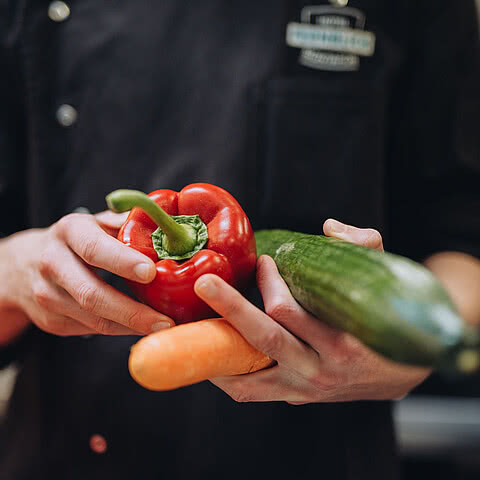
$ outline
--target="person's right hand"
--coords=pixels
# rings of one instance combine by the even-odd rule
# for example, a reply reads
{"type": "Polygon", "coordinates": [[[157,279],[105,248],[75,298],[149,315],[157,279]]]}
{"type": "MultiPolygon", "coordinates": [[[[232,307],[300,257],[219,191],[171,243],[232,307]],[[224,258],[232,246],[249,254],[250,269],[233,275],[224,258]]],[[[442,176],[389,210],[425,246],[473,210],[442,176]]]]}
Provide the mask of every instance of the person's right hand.
{"type": "Polygon", "coordinates": [[[152,260],[114,238],[126,216],[104,212],[96,215],[82,214],[69,214],[47,229],[28,230],[12,235],[2,241],[0,251],[2,267],[0,275],[0,306],[7,311],[21,310],[43,331],[62,336],[93,334],[97,333],[109,335],[147,334],[174,325],[173,320],[145,305],[134,300],[110,286],[95,273],[94,267],[106,270],[128,279],[143,283],[152,281],[156,273],[155,265],[152,260]]]}

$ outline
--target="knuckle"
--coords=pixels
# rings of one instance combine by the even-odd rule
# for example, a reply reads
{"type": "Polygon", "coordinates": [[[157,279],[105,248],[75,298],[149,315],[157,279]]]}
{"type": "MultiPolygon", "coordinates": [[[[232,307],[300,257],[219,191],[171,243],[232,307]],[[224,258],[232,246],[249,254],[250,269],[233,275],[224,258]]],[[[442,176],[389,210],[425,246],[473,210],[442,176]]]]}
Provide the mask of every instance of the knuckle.
{"type": "Polygon", "coordinates": [[[343,365],[348,365],[356,363],[360,360],[365,350],[361,342],[347,332],[339,331],[335,339],[332,358],[331,358],[336,364],[343,365]]]}
{"type": "Polygon", "coordinates": [[[38,285],[33,288],[33,297],[35,302],[39,305],[45,308],[49,308],[52,304],[52,296],[50,291],[46,285],[38,285]]]}
{"type": "Polygon", "coordinates": [[[53,266],[49,259],[50,258],[44,257],[43,254],[39,261],[38,268],[40,274],[45,277],[49,277],[53,272],[53,266]]]}
{"type": "Polygon", "coordinates": [[[361,357],[365,354],[365,347],[363,343],[358,339],[349,333],[344,331],[343,336],[343,342],[344,349],[350,360],[361,357]]]}
{"type": "Polygon", "coordinates": [[[241,392],[243,393],[237,395],[234,399],[237,403],[245,403],[253,401],[251,397],[252,396],[245,392],[241,392]]]}
{"type": "Polygon", "coordinates": [[[316,391],[322,392],[326,394],[331,392],[335,390],[339,387],[340,382],[338,376],[334,374],[328,374],[324,372],[319,372],[310,378],[309,379],[310,384],[314,387],[316,391]]]}
{"type": "Polygon", "coordinates": [[[142,324],[142,315],[140,311],[132,311],[134,312],[129,312],[126,314],[125,321],[125,325],[132,330],[139,331],[139,332],[144,330],[145,329],[143,325],[142,324]]]}
{"type": "Polygon", "coordinates": [[[41,253],[38,264],[38,268],[41,275],[45,276],[49,276],[53,271],[53,266],[51,257],[50,252],[51,251],[47,248],[41,253]]]}
{"type": "Polygon", "coordinates": [[[138,280],[138,278],[134,271],[133,266],[137,264],[139,260],[135,255],[131,248],[121,244],[117,248],[109,250],[108,270],[122,277],[138,280]]]}
{"type": "MultiPolygon", "coordinates": [[[[119,252],[114,252],[110,263],[111,269],[111,271],[115,272],[119,272],[125,271],[125,268],[121,268],[124,266],[124,261],[122,261],[126,258],[119,252]]],[[[132,269],[127,270],[130,272],[131,270],[132,269]]]]}
{"type": "Polygon", "coordinates": [[[347,345],[346,339],[346,335],[344,332],[340,332],[335,338],[333,342],[332,348],[330,352],[329,360],[334,364],[338,366],[347,365],[351,363],[354,359],[354,353],[347,345]]]}
{"type": "Polygon", "coordinates": [[[238,403],[244,403],[253,401],[253,397],[249,391],[241,387],[235,387],[229,394],[234,401],[238,403]]]}
{"type": "Polygon", "coordinates": [[[267,315],[280,322],[284,320],[287,320],[294,315],[297,314],[297,310],[296,306],[286,302],[280,299],[275,301],[270,305],[266,309],[267,315]]]}
{"type": "Polygon", "coordinates": [[[102,317],[99,317],[95,319],[93,327],[95,331],[96,331],[101,334],[106,335],[110,334],[112,330],[110,321],[102,317]]]}
{"type": "Polygon", "coordinates": [[[96,310],[100,302],[100,297],[96,289],[92,286],[88,284],[84,284],[78,289],[77,296],[77,300],[79,304],[83,309],[87,311],[92,312],[96,310]]]}
{"type": "Polygon", "coordinates": [[[99,244],[99,240],[96,238],[88,238],[83,242],[79,253],[82,258],[89,264],[93,263],[97,255],[99,244]]]}
{"type": "Polygon", "coordinates": [[[224,311],[224,316],[227,318],[234,318],[240,315],[241,311],[241,307],[235,302],[228,302],[230,303],[226,303],[223,309],[224,311]]]}
{"type": "Polygon", "coordinates": [[[75,222],[78,218],[79,214],[73,213],[66,215],[57,221],[54,226],[54,230],[60,235],[63,235],[67,230],[71,228],[72,222],[75,222]]]}
{"type": "Polygon", "coordinates": [[[281,350],[283,342],[283,338],[281,330],[279,328],[275,328],[268,331],[259,342],[261,351],[274,359],[277,354],[281,350]]]}

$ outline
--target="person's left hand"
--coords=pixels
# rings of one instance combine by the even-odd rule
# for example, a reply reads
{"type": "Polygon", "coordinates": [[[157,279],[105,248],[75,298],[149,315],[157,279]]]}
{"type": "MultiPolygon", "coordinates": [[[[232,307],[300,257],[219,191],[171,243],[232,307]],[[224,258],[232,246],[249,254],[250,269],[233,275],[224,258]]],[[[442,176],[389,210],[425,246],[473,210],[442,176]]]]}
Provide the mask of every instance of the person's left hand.
{"type": "MultiPolygon", "coordinates": [[[[210,380],[238,402],[265,401],[285,401],[292,404],[347,401],[400,399],[429,375],[429,369],[395,363],[375,353],[351,335],[328,326],[306,312],[293,298],[286,284],[279,274],[273,259],[267,256],[258,258],[257,271],[257,282],[263,298],[266,314],[254,306],[232,287],[218,277],[210,274],[200,277],[195,284],[196,293],[217,312],[229,321],[244,337],[249,343],[275,360],[277,364],[271,368],[250,374],[216,378],[210,380]]],[[[384,251],[381,235],[373,229],[361,229],[345,225],[333,220],[327,220],[324,225],[325,235],[384,251]]]]}

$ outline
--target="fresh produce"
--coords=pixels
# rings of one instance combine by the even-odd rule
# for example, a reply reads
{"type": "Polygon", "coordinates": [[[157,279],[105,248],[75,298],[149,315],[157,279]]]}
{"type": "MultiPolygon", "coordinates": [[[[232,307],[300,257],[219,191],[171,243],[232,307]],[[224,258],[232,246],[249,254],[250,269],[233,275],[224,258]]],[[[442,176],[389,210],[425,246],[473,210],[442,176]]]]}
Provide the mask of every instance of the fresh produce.
{"type": "Polygon", "coordinates": [[[254,372],[270,365],[274,361],[251,346],[246,341],[230,324],[223,319],[209,319],[174,327],[165,331],[155,333],[145,337],[133,346],[129,360],[129,369],[132,376],[140,385],[152,390],[169,390],[199,382],[209,378],[227,375],[233,375],[254,372]]]}
{"type": "Polygon", "coordinates": [[[139,299],[180,323],[212,317],[216,314],[194,293],[193,284],[203,274],[214,273],[240,290],[246,286],[255,270],[256,257],[255,238],[248,219],[237,201],[222,188],[204,183],[187,185],[179,192],[168,190],[157,190],[147,195],[135,190],[116,190],[105,198],[110,209],[116,212],[131,211],[117,238],[127,245],[143,253],[156,263],[156,277],[150,284],[142,284],[129,281],[129,286],[139,299]]]}
{"type": "MultiPolygon", "coordinates": [[[[256,232],[258,254],[268,254],[273,258],[296,300],[321,321],[351,333],[373,349],[391,359],[415,365],[432,366],[449,373],[458,374],[472,373],[480,368],[479,340],[478,334],[464,325],[449,297],[434,276],[421,265],[402,257],[369,249],[331,238],[278,230],[256,232]]],[[[221,320],[203,320],[194,324],[183,325],[145,337],[133,347],[129,362],[130,372],[136,381],[147,388],[155,390],[169,390],[218,376],[249,373],[271,365],[272,360],[249,345],[232,326],[221,320]]]]}
{"type": "Polygon", "coordinates": [[[450,298],[433,274],[420,264],[403,257],[370,249],[332,238],[279,230],[256,232],[258,254],[268,254],[274,259],[281,274],[296,300],[307,310],[322,321],[352,334],[374,350],[393,360],[421,366],[430,366],[455,373],[466,373],[476,370],[480,367],[479,335],[464,324],[450,298]]]}

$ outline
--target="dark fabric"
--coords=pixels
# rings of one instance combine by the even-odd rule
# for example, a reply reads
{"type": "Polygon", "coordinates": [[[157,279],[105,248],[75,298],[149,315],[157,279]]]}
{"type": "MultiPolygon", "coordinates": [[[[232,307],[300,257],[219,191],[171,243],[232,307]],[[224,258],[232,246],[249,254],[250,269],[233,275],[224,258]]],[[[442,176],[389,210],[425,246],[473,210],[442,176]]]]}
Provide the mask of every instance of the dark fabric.
{"type": "MultiPolygon", "coordinates": [[[[227,2],[223,0],[181,1],[71,0],[71,18],[58,24],[47,18],[48,1],[0,1],[4,13],[2,62],[8,75],[1,75],[3,97],[12,107],[2,111],[2,202],[20,196],[18,211],[8,210],[3,221],[6,234],[27,227],[45,227],[81,205],[95,212],[105,208],[104,194],[123,186],[148,191],[163,187],[178,189],[191,182],[204,181],[221,185],[238,198],[256,227],[284,227],[318,234],[326,217],[335,217],[353,224],[378,228],[384,235],[387,249],[418,259],[443,247],[479,254],[480,227],[478,217],[479,144],[473,124],[479,113],[478,39],[472,1],[419,2],[371,0],[350,0],[349,5],[365,11],[368,29],[377,37],[375,56],[362,59],[359,72],[328,72],[299,66],[298,50],[285,46],[285,28],[309,2],[278,0],[227,2]],[[54,116],[59,104],[72,104],[78,111],[78,121],[69,128],[61,127],[54,116]]],[[[33,329],[29,347],[5,352],[2,361],[21,360],[22,368],[1,434],[0,478],[8,480],[39,479],[102,479],[275,478],[396,479],[397,471],[389,401],[291,406],[283,403],[237,404],[208,382],[173,392],[151,393],[134,384],[127,372],[127,357],[134,338],[58,338],[33,329]],[[88,448],[89,437],[98,432],[108,440],[107,454],[97,455],[88,448]]],[[[117,279],[110,279],[118,288],[125,288],[117,279]]]]}
{"type": "Polygon", "coordinates": [[[5,206],[0,227],[0,238],[27,227],[25,211],[26,204],[23,192],[25,188],[25,178],[23,174],[25,167],[25,137],[24,118],[25,110],[22,95],[22,82],[20,74],[20,60],[12,47],[18,34],[19,21],[17,9],[9,8],[10,1],[0,0],[0,106],[0,200],[5,206]],[[15,202],[9,201],[12,197],[20,192],[15,202]]]}
{"type": "Polygon", "coordinates": [[[12,363],[12,361],[16,361],[18,364],[22,364],[25,357],[32,348],[33,345],[38,341],[39,331],[36,327],[32,325],[25,330],[22,335],[21,335],[8,345],[0,349],[0,369],[4,368],[12,363]]]}
{"type": "Polygon", "coordinates": [[[480,175],[480,138],[478,131],[480,104],[480,49],[477,20],[474,2],[453,2],[444,0],[433,5],[429,2],[416,2],[415,10],[418,20],[418,32],[408,32],[407,47],[409,67],[396,78],[395,84],[398,95],[392,98],[392,109],[400,123],[393,124],[390,148],[389,177],[395,180],[390,183],[389,195],[390,199],[389,248],[397,252],[420,260],[432,253],[445,250],[461,251],[480,257],[480,198],[478,186],[480,175]]]}

